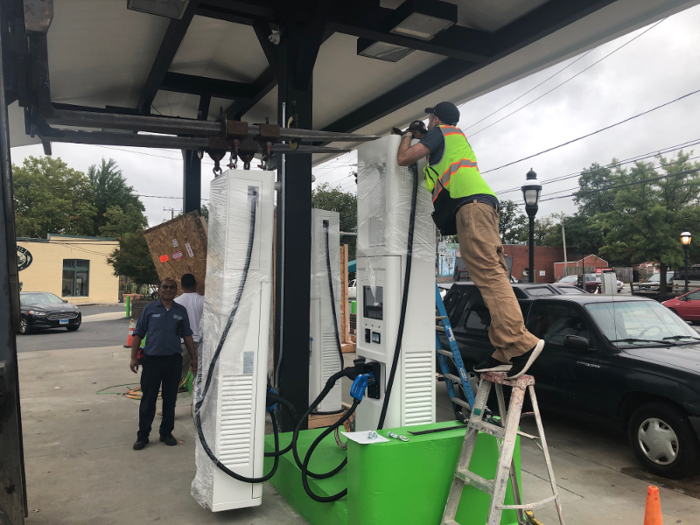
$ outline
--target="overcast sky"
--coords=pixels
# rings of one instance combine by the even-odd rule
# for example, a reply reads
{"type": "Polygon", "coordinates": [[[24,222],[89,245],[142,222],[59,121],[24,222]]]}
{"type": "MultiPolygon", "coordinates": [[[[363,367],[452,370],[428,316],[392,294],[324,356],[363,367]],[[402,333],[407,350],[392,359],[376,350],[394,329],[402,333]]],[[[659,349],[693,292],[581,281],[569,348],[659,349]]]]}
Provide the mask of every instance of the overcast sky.
{"type": "MultiPolygon", "coordinates": [[[[624,159],[670,147],[700,138],[700,93],[599,134],[534,158],[500,169],[496,168],[610,125],[700,89],[700,10],[698,6],[608,43],[593,50],[481,97],[462,106],[459,126],[465,131],[475,152],[484,177],[501,199],[522,200],[522,192],[501,193],[523,184],[527,170],[534,168],[540,181],[578,172],[596,162],[607,165],[613,158],[624,159]],[[525,108],[484,130],[480,130],[527,104],[578,73],[576,77],[525,108]],[[502,108],[550,77],[546,82],[507,107],[502,108]],[[598,63],[592,64],[619,48],[620,49],[598,63]],[[496,114],[476,123],[499,109],[496,114]]],[[[182,159],[179,150],[155,150],[62,144],[53,144],[53,153],[74,169],[85,171],[103,157],[116,159],[129,184],[140,194],[170,198],[143,197],[150,226],[170,218],[170,210],[162,209],[174,207],[176,212],[182,207],[182,159]],[[163,172],[172,172],[172,183],[163,183],[163,172]]],[[[353,172],[356,155],[351,153],[313,168],[318,183],[338,184],[347,191],[355,191],[353,172]]],[[[571,199],[544,200],[549,197],[567,194],[561,191],[578,186],[576,178],[544,186],[538,217],[554,213],[573,214],[576,210],[571,199]]],[[[26,156],[42,154],[41,145],[12,148],[12,161],[19,165],[26,156]]],[[[213,163],[206,155],[202,167],[202,196],[207,198],[213,163]]],[[[700,156],[700,146],[693,147],[700,156]]]]}

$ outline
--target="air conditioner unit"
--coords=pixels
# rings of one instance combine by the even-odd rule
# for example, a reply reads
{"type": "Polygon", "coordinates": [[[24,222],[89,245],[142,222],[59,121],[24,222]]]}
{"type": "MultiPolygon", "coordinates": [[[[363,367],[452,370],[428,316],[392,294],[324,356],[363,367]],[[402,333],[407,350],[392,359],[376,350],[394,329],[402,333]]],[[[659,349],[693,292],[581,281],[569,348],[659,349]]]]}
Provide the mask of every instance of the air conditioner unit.
{"type": "MultiPolygon", "coordinates": [[[[312,209],[311,262],[311,287],[310,294],[311,304],[310,345],[309,402],[314,401],[323,389],[328,378],[343,368],[339,346],[340,322],[340,229],[338,212],[312,209]]],[[[337,412],[342,410],[341,389],[340,380],[317,408],[317,412],[337,412]]]]}
{"type": "Polygon", "coordinates": [[[378,362],[380,370],[379,389],[371,389],[357,410],[356,430],[367,430],[377,428],[397,340],[408,256],[408,237],[414,176],[418,176],[418,183],[410,285],[400,354],[384,427],[389,428],[435,422],[435,227],[431,217],[432,208],[431,195],[424,189],[423,161],[416,167],[399,167],[396,159],[401,136],[391,135],[365,144],[358,148],[358,161],[357,314],[357,356],[378,362]]]}
{"type": "MultiPolygon", "coordinates": [[[[211,182],[205,302],[202,323],[203,338],[200,344],[200,361],[194,399],[195,408],[201,398],[209,369],[213,369],[211,383],[199,412],[204,437],[216,457],[229,469],[246,477],[261,477],[263,473],[266,393],[272,286],[272,255],[274,200],[274,172],[260,171],[228,170],[211,182]],[[212,365],[212,359],[220,346],[219,360],[212,365]],[[219,344],[226,331],[225,343],[219,344]]],[[[215,512],[260,505],[263,491],[262,484],[251,484],[237,481],[218,468],[206,454],[198,437],[195,451],[197,472],[192,485],[192,493],[199,503],[215,512]]]]}

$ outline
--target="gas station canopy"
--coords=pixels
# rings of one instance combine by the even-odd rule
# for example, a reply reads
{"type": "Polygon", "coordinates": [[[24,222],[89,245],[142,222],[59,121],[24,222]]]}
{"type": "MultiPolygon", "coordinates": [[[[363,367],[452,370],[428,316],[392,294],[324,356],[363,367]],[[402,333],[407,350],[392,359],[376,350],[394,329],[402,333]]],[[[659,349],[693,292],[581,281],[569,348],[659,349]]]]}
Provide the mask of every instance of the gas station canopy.
{"type": "MultiPolygon", "coordinates": [[[[217,119],[222,106],[229,119],[276,123],[279,119],[278,86],[280,62],[279,44],[293,28],[303,36],[295,41],[298,76],[313,83],[312,127],[317,130],[379,134],[423,116],[423,109],[442,99],[462,103],[697,3],[680,0],[448,0],[319,1],[315,0],[103,0],[87,2],[80,0],[27,0],[22,14],[22,2],[12,0],[14,24],[24,19],[27,32],[46,32],[51,103],[58,109],[100,110],[115,113],[217,119]]],[[[13,31],[8,35],[12,43],[10,57],[17,75],[12,78],[9,101],[18,100],[23,107],[33,102],[30,88],[19,81],[28,58],[26,46],[16,45],[23,31],[13,31]]],[[[16,102],[9,107],[12,146],[40,142],[26,133],[24,112],[16,102]]]]}

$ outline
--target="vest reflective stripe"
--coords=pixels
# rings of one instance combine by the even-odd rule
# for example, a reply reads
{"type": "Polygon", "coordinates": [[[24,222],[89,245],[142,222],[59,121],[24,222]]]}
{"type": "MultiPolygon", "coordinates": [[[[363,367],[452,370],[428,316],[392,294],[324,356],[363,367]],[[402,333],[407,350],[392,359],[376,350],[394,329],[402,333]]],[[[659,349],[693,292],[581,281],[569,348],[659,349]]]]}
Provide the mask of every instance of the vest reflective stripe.
{"type": "Polygon", "coordinates": [[[443,157],[438,164],[427,166],[424,171],[426,178],[425,185],[427,190],[433,193],[433,201],[435,201],[442,190],[447,188],[451,198],[455,199],[477,194],[496,195],[481,176],[479,171],[476,157],[463,132],[458,128],[451,126],[439,126],[440,131],[444,134],[445,146],[443,157]]]}
{"type": "Polygon", "coordinates": [[[455,173],[462,169],[476,169],[478,174],[478,167],[476,163],[466,159],[462,159],[449,166],[447,170],[441,175],[433,189],[433,202],[436,200],[440,192],[444,187],[446,190],[455,173]]]}

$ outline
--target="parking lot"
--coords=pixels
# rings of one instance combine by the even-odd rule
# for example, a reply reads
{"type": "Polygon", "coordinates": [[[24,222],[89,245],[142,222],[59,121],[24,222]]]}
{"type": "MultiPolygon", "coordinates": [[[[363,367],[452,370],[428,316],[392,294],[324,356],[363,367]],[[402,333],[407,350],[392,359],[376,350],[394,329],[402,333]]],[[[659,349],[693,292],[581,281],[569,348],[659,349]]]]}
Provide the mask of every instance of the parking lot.
{"type": "MultiPolygon", "coordinates": [[[[30,513],[27,523],[36,525],[89,524],[127,524],[160,521],[177,524],[220,523],[299,525],[306,522],[267,484],[262,507],[214,515],[200,508],[190,496],[190,483],[194,474],[194,432],[189,414],[191,397],[182,393],[178,402],[175,435],[182,443],[174,449],[152,445],[141,454],[131,451],[136,429],[138,402],[114,395],[96,395],[100,388],[138,381],[128,370],[129,350],[124,348],[129,322],[117,314],[124,310],[114,307],[84,307],[84,323],[77,332],[55,330],[18,337],[27,483],[30,513]]],[[[642,524],[647,486],[654,483],[660,487],[665,523],[695,524],[700,510],[700,475],[676,482],[652,476],[639,468],[624,435],[595,423],[543,413],[544,423],[568,525],[587,525],[593,522],[642,524]]],[[[548,496],[547,474],[538,448],[526,439],[522,444],[523,489],[526,501],[548,496]]],[[[437,384],[437,420],[452,420],[452,414],[443,382],[437,384]]],[[[545,525],[557,522],[553,509],[538,510],[537,516],[545,525]]],[[[525,421],[522,428],[533,434],[534,423],[525,421]]]]}

